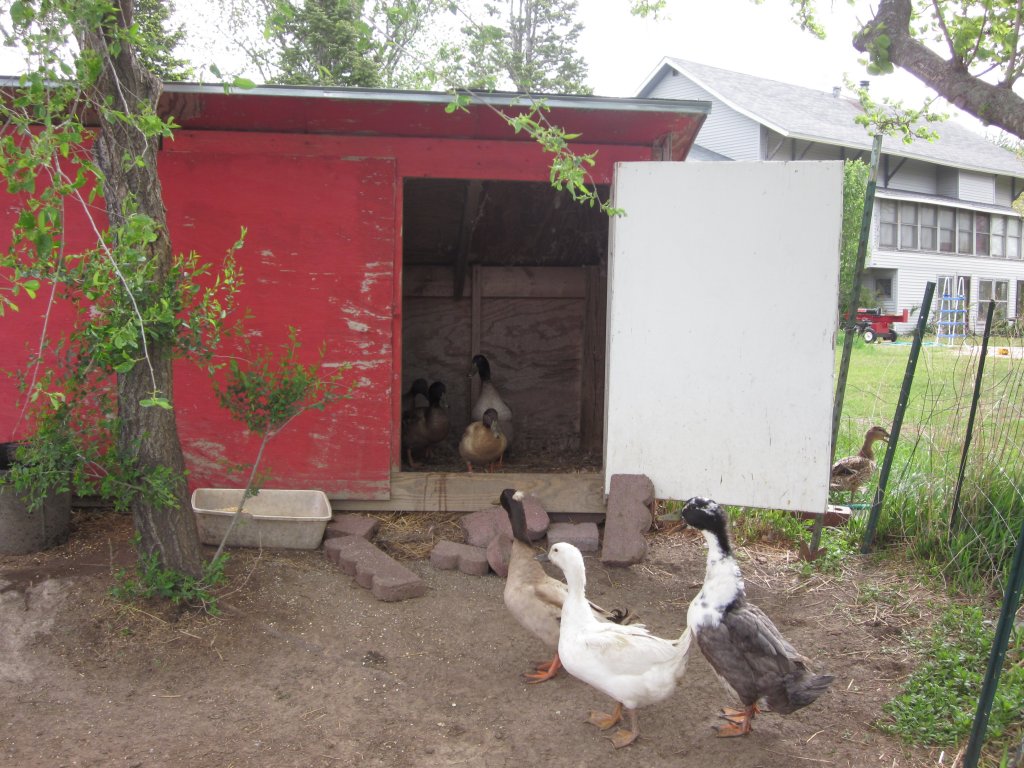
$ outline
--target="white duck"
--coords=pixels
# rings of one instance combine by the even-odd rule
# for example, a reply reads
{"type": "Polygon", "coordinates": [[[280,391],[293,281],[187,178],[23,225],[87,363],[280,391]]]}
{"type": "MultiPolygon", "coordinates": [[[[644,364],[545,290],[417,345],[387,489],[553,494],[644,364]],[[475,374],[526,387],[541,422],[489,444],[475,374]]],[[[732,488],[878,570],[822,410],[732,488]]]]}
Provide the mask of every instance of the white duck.
{"type": "Polygon", "coordinates": [[[752,730],[752,719],[760,711],[759,702],[764,699],[773,712],[788,714],[812,703],[827,690],[833,680],[832,675],[816,675],[808,668],[809,660],[797,652],[781,634],[772,621],[756,606],[746,601],[743,578],[730,548],[725,512],[711,499],[695,497],[687,501],[682,510],[682,517],[691,526],[702,532],[708,547],[706,574],[702,589],[690,604],[687,615],[687,624],[704,655],[724,685],[743,705],[743,709],[723,708],[720,714],[728,723],[717,727],[719,737],[743,736],[752,730]]]}
{"type": "Polygon", "coordinates": [[[575,546],[561,541],[550,548],[546,558],[563,570],[567,581],[568,593],[562,607],[558,653],[562,664],[569,673],[616,700],[616,707],[612,714],[590,711],[588,721],[602,730],[610,729],[625,717],[628,727],[617,730],[610,739],[617,749],[635,741],[639,734],[636,709],[665,700],[671,695],[685,670],[691,639],[689,627],[674,641],[653,636],[642,624],[624,625],[602,622],[595,618],[585,597],[585,568],[582,554],[575,546]]]}
{"type": "MultiPolygon", "coordinates": [[[[521,626],[555,651],[551,661],[537,664],[534,672],[523,674],[529,683],[539,683],[550,679],[556,675],[561,665],[558,653],[559,627],[562,608],[568,589],[566,584],[548,575],[535,557],[534,549],[527,535],[526,519],[522,492],[514,489],[504,489],[500,496],[500,503],[508,514],[513,533],[513,539],[508,571],[503,597],[505,605],[521,626]]],[[[590,609],[598,620],[629,623],[636,619],[631,612],[619,610],[608,611],[590,602],[590,609]]]]}

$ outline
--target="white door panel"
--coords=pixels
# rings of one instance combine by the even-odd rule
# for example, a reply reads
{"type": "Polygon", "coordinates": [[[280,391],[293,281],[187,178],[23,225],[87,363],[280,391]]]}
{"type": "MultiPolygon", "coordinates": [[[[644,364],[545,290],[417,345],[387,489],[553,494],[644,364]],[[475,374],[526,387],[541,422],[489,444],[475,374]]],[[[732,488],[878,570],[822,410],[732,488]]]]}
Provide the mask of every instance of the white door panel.
{"type": "Polygon", "coordinates": [[[612,221],[610,242],[605,450],[605,490],[613,473],[644,473],[653,480],[657,497],[681,499],[704,494],[727,504],[819,511],[827,504],[843,174],[841,162],[687,163],[619,163],[613,190],[615,204],[628,214],[612,221]]]}

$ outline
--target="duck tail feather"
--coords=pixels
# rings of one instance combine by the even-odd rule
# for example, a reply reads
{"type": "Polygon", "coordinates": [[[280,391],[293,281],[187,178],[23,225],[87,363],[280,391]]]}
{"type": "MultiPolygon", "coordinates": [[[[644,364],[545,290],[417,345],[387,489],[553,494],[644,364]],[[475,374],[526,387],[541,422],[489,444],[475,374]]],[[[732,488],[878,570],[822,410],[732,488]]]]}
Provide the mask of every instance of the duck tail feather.
{"type": "Polygon", "coordinates": [[[812,703],[828,689],[834,680],[834,676],[826,674],[812,676],[802,675],[792,675],[787,677],[785,681],[788,700],[793,710],[807,706],[812,703]]]}

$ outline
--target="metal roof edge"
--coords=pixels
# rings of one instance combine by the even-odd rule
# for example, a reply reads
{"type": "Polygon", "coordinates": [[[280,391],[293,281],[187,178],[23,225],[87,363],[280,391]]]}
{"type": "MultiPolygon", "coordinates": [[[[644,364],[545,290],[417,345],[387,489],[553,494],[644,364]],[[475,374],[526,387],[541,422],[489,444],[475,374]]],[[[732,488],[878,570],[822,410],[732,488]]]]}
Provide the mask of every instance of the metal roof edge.
{"type": "MultiPolygon", "coordinates": [[[[375,102],[386,101],[444,105],[452,102],[453,94],[445,92],[339,87],[259,85],[246,89],[230,89],[226,94],[224,84],[169,82],[164,84],[164,92],[212,95],[253,95],[289,98],[315,98],[375,102]]],[[[508,92],[471,93],[473,101],[481,106],[502,107],[529,106],[530,101],[542,102],[552,108],[565,109],[620,110],[624,107],[637,111],[683,111],[695,114],[710,114],[711,104],[705,101],[598,96],[535,94],[508,92]]]]}

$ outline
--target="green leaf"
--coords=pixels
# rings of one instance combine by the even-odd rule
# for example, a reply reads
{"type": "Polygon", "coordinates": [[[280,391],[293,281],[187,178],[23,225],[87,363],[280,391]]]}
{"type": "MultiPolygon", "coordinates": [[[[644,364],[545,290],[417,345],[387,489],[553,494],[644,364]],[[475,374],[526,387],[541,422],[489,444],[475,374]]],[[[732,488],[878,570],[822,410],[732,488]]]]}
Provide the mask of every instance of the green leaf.
{"type": "Polygon", "coordinates": [[[167,399],[162,397],[149,397],[151,398],[146,398],[139,401],[140,406],[148,408],[149,407],[158,407],[167,410],[173,410],[173,407],[167,399]]]}

